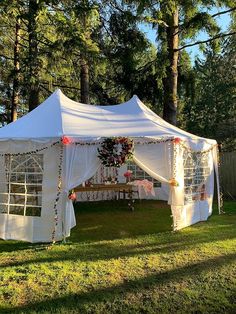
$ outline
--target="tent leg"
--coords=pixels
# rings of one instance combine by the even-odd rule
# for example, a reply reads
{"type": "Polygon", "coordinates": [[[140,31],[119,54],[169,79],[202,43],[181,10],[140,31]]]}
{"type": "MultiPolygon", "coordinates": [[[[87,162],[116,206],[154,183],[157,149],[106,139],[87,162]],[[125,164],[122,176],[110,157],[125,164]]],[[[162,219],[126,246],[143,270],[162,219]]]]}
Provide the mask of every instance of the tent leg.
{"type": "Polygon", "coordinates": [[[221,209],[222,205],[221,198],[220,190],[219,173],[219,158],[218,147],[214,147],[213,152],[213,161],[215,173],[216,179],[217,194],[218,206],[218,211],[220,215],[221,213],[221,209]]]}

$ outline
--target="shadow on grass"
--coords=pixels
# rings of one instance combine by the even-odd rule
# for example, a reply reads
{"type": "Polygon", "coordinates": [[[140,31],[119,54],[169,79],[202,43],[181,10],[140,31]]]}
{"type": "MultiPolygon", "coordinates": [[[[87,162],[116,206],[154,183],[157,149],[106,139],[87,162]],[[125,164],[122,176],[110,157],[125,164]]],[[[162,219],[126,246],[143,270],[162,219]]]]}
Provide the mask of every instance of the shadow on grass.
{"type": "MultiPolygon", "coordinates": [[[[107,288],[102,288],[98,290],[90,288],[90,291],[65,295],[23,306],[25,307],[5,308],[0,308],[1,313],[33,313],[31,312],[41,313],[45,312],[50,313],[54,313],[62,309],[64,314],[65,313],[70,310],[74,310],[74,313],[86,313],[85,308],[86,306],[90,306],[90,313],[92,313],[92,309],[96,304],[101,303],[108,304],[109,301],[111,304],[114,299],[120,299],[120,307],[121,309],[122,300],[125,297],[126,293],[139,293],[140,298],[140,293],[144,294],[146,290],[160,287],[165,284],[172,284],[182,282],[185,278],[194,280],[196,278],[202,273],[214,269],[216,271],[223,266],[228,265],[235,262],[236,258],[236,254],[234,253],[198,262],[194,264],[185,266],[167,271],[161,272],[157,272],[154,274],[146,277],[133,280],[128,280],[119,285],[117,285],[107,288]]],[[[220,313],[228,313],[224,303],[222,303],[222,312],[218,309],[220,313]]],[[[235,309],[235,304],[232,303],[229,310],[231,314],[235,309]]],[[[235,291],[232,291],[229,297],[233,300],[235,296],[235,291]]],[[[172,304],[171,307],[174,313],[176,304],[172,304]]],[[[129,305],[126,305],[123,309],[127,312],[129,305]]],[[[194,306],[197,307],[198,302],[194,302],[194,306]]],[[[196,307],[194,313],[203,313],[197,311],[196,307]]]]}
{"type": "MultiPolygon", "coordinates": [[[[221,216],[212,216],[209,221],[197,224],[189,229],[184,229],[183,231],[172,233],[171,232],[161,233],[154,232],[160,223],[163,223],[165,228],[170,219],[167,205],[163,210],[165,215],[162,221],[160,217],[159,207],[156,211],[157,202],[146,202],[146,207],[149,206],[149,210],[142,209],[142,203],[137,206],[137,214],[128,212],[126,208],[121,211],[114,207],[109,211],[110,203],[106,204],[107,208],[102,208],[103,212],[100,211],[99,206],[94,206],[88,214],[86,209],[90,204],[80,208],[78,219],[78,227],[73,232],[70,243],[64,244],[59,244],[58,250],[56,245],[50,250],[46,250],[48,244],[35,244],[13,241],[0,241],[0,252],[12,252],[25,250],[25,261],[20,261],[15,257],[4,262],[0,267],[19,266],[28,265],[34,263],[48,263],[60,261],[87,261],[108,260],[113,258],[137,256],[143,254],[161,254],[190,249],[195,246],[213,242],[232,239],[236,237],[236,233],[232,232],[233,228],[228,228],[229,224],[235,224],[231,217],[221,216]],[[87,241],[80,243],[80,229],[92,227],[96,227],[95,222],[91,222],[89,218],[94,211],[100,214],[95,216],[95,221],[106,223],[106,217],[112,216],[113,219],[115,212],[122,219],[122,223],[114,221],[113,229],[121,229],[132,230],[127,234],[117,235],[116,231],[109,232],[112,228],[110,221],[97,234],[90,230],[85,231],[82,238],[87,241]],[[36,252],[33,258],[27,255],[27,250],[36,252]],[[146,216],[151,212],[151,220],[157,219],[153,222],[146,216]],[[127,224],[127,216],[131,216],[131,220],[127,224]],[[93,233],[93,242],[91,239],[90,233],[93,233]],[[115,239],[119,239],[116,241],[110,241],[115,239]],[[135,244],[128,244],[131,242],[135,244]]],[[[158,202],[159,206],[164,202],[158,202]]]]}
{"type": "Polygon", "coordinates": [[[133,242],[132,238],[124,239],[117,242],[115,241],[103,241],[95,243],[81,243],[83,244],[70,243],[61,245],[55,246],[50,250],[42,248],[42,252],[39,247],[37,259],[36,257],[27,259],[27,255],[25,261],[10,260],[1,265],[0,268],[16,266],[24,266],[36,263],[49,263],[65,261],[83,262],[87,262],[107,260],[119,258],[135,257],[135,256],[155,254],[162,254],[174,252],[188,251],[197,246],[220,241],[225,241],[235,239],[236,233],[232,233],[227,224],[206,229],[201,229],[205,226],[204,222],[200,227],[200,225],[193,227],[191,231],[186,234],[181,232],[161,234],[158,235],[138,237],[133,245],[128,243],[133,242]]]}
{"type": "Polygon", "coordinates": [[[18,251],[34,249],[38,248],[42,248],[48,245],[49,244],[34,244],[26,242],[21,241],[9,240],[0,240],[0,253],[7,252],[14,252],[18,251]]]}
{"type": "MultiPolygon", "coordinates": [[[[160,232],[171,231],[171,225],[172,221],[170,215],[171,215],[170,208],[165,202],[161,201],[137,201],[135,212],[133,212],[128,209],[126,201],[108,201],[104,202],[90,202],[78,203],[75,207],[77,226],[72,229],[72,233],[69,239],[72,243],[91,242],[95,242],[105,240],[111,240],[143,235],[148,234],[155,234],[160,232]]],[[[31,249],[40,249],[48,246],[48,244],[34,244],[20,241],[8,240],[6,241],[0,240],[0,252],[10,252],[31,249]]]]}

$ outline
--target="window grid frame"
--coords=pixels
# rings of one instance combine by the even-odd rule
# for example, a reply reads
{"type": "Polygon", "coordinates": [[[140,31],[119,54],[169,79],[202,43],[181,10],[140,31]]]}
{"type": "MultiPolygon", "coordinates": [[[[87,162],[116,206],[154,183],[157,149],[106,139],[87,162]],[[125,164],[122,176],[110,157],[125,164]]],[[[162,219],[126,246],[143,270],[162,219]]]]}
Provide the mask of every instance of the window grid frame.
{"type": "MultiPolygon", "coordinates": [[[[43,179],[43,154],[32,154],[31,156],[27,156],[23,161],[20,160],[18,165],[17,156],[10,155],[5,157],[5,172],[1,174],[5,176],[5,181],[1,180],[0,183],[4,186],[5,184],[7,191],[5,192],[0,192],[1,197],[7,196],[5,203],[3,198],[0,202],[0,206],[2,205],[7,208],[7,211],[1,211],[1,213],[12,215],[26,216],[37,217],[41,217],[42,207],[42,201],[43,179]],[[12,197],[18,198],[16,196],[22,196],[24,200],[22,203],[12,202],[12,197]],[[12,214],[12,207],[19,207],[23,209],[22,214],[14,212],[12,214]],[[20,192],[18,191],[12,192],[14,186],[20,186],[24,187],[24,191],[20,192]],[[24,182],[18,182],[17,174],[24,175],[24,182]],[[30,208],[32,213],[35,209],[38,213],[34,215],[27,215],[27,212],[30,208]],[[33,187],[37,189],[32,192],[34,193],[29,193],[29,187],[33,187]],[[18,167],[25,167],[26,171],[17,171],[18,167]],[[36,204],[29,203],[29,198],[35,198],[34,200],[36,204]],[[13,161],[17,164],[13,169],[12,166],[13,161]],[[15,174],[14,181],[12,181],[12,174],[15,174]],[[32,177],[37,183],[29,181],[32,180],[32,177]],[[31,172],[27,171],[27,167],[31,169],[31,172]],[[32,171],[32,169],[37,169],[37,171],[32,171]],[[34,155],[38,155],[36,159],[34,155]],[[40,161],[37,160],[40,159],[40,161]]],[[[20,156],[21,158],[24,156],[20,156]]]]}

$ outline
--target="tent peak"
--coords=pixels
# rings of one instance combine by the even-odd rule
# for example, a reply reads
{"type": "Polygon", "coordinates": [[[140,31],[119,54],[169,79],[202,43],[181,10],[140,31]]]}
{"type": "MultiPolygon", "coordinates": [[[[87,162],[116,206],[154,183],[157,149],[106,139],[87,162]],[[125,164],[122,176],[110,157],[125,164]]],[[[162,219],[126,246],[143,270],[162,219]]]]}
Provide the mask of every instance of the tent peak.
{"type": "Polygon", "coordinates": [[[60,88],[57,88],[53,93],[53,94],[58,95],[63,94],[60,88]]]}
{"type": "Polygon", "coordinates": [[[139,98],[135,93],[132,97],[133,99],[138,100],[139,100],[139,98]]]}

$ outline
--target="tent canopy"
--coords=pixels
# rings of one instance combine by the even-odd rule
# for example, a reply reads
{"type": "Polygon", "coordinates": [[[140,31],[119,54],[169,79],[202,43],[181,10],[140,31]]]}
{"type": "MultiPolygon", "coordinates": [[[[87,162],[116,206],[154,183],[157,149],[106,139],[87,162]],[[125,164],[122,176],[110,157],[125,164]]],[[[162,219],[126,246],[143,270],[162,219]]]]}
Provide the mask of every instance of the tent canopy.
{"type": "MultiPolygon", "coordinates": [[[[129,101],[118,105],[108,106],[99,106],[83,104],[74,101],[66,97],[59,88],[53,94],[34,110],[16,121],[0,129],[0,136],[1,140],[12,139],[21,139],[23,140],[45,138],[59,138],[64,135],[83,139],[88,138],[108,137],[117,136],[144,137],[153,137],[157,138],[164,137],[179,137],[198,141],[203,139],[182,130],[166,122],[142,103],[138,97],[134,95],[129,101]]],[[[208,140],[209,144],[217,143],[213,140],[208,140]]]]}
{"type": "MultiPolygon", "coordinates": [[[[53,94],[34,110],[16,121],[0,129],[0,238],[24,240],[32,242],[48,242],[61,239],[70,235],[70,230],[75,224],[75,219],[72,201],[68,199],[68,191],[88,180],[102,169],[101,161],[98,157],[98,150],[101,146],[100,138],[119,136],[129,137],[134,139],[133,161],[149,175],[167,186],[173,219],[173,228],[177,230],[197,222],[206,220],[211,213],[214,188],[214,165],[217,181],[218,177],[216,141],[200,138],[171,125],[159,117],[147,107],[135,96],[125,103],[111,106],[97,106],[78,103],[68,98],[58,89],[53,94]],[[63,141],[58,140],[64,135],[73,138],[71,145],[63,145],[63,141]],[[175,142],[174,138],[182,138],[175,142]],[[153,141],[149,138],[158,139],[153,141]]],[[[218,202],[220,201],[218,192],[218,202]]]]}

